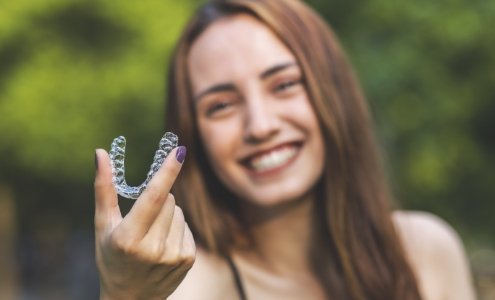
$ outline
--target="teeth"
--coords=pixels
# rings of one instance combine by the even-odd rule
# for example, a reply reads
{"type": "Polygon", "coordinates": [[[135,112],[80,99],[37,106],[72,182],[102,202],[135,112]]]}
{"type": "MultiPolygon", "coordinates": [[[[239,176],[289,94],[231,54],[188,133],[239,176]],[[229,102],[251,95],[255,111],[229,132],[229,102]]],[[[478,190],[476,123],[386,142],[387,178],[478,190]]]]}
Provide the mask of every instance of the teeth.
{"type": "Polygon", "coordinates": [[[258,171],[262,171],[278,167],[284,164],[295,155],[297,151],[296,147],[285,147],[256,157],[251,160],[249,164],[254,170],[258,171]]]}

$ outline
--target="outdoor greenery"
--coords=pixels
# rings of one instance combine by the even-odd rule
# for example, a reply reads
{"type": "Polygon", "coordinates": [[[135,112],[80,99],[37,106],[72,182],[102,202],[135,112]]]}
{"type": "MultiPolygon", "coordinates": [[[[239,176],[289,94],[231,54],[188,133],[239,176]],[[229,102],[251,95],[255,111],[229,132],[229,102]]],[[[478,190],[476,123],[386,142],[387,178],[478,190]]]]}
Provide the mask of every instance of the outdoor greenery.
{"type": "Polygon", "coordinates": [[[495,120],[492,116],[495,112],[495,51],[495,36],[492,29],[495,25],[495,1],[432,1],[398,2],[379,0],[364,2],[343,2],[333,6],[324,1],[314,0],[314,4],[335,28],[346,47],[359,75],[375,115],[383,146],[388,156],[388,166],[397,197],[404,207],[431,211],[446,219],[462,232],[466,243],[495,243],[495,219],[491,216],[495,210],[495,171],[495,120]]]}
{"type": "MultiPolygon", "coordinates": [[[[109,148],[112,138],[124,134],[128,141],[127,171],[131,183],[138,184],[146,173],[158,141],[164,130],[164,111],[165,77],[169,55],[183,25],[200,1],[66,1],[62,0],[0,1],[0,184],[12,188],[15,200],[19,241],[36,235],[42,229],[67,228],[63,235],[67,240],[73,232],[92,231],[93,205],[92,185],[94,170],[94,148],[109,148]]],[[[481,0],[418,1],[402,2],[382,0],[366,1],[344,1],[310,0],[310,4],[333,26],[354,66],[374,114],[392,185],[399,205],[404,208],[430,211],[447,220],[461,234],[471,254],[482,248],[495,248],[495,188],[495,71],[495,1],[481,0]]]]}

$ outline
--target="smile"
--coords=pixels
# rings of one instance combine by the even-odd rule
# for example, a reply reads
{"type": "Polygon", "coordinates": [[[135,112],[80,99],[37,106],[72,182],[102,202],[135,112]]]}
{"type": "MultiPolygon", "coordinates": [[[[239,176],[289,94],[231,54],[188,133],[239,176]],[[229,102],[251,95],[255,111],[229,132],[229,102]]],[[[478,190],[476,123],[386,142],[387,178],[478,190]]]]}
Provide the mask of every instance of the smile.
{"type": "Polygon", "coordinates": [[[300,145],[292,143],[293,144],[285,144],[262,153],[255,155],[244,161],[244,164],[251,172],[259,174],[264,173],[262,174],[272,173],[282,169],[290,164],[294,160],[298,153],[300,148],[300,145]]]}

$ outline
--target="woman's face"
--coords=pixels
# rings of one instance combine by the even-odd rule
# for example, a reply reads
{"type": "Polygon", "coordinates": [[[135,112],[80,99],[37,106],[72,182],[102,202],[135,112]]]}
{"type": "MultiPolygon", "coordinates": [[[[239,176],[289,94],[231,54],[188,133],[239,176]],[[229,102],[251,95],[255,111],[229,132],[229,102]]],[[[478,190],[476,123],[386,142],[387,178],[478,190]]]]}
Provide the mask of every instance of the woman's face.
{"type": "Polygon", "coordinates": [[[279,204],[299,198],[311,189],[322,174],[324,163],[324,145],[320,128],[302,81],[302,73],[293,54],[268,28],[251,16],[245,15],[238,15],[217,21],[205,30],[193,44],[188,59],[188,71],[190,75],[200,136],[213,170],[223,183],[237,196],[254,204],[265,206],[279,204]]]}

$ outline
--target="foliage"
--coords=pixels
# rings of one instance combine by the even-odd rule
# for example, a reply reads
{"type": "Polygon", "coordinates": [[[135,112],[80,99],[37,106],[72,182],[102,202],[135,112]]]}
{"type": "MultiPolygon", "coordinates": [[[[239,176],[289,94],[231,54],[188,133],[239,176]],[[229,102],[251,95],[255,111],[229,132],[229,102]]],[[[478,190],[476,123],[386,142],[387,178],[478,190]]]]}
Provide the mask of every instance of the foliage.
{"type": "Polygon", "coordinates": [[[310,0],[311,4],[334,26],[356,68],[375,116],[380,137],[387,156],[392,181],[397,197],[404,207],[431,211],[445,218],[459,230],[468,242],[483,244],[495,242],[493,231],[495,219],[490,216],[495,210],[495,193],[491,186],[495,181],[495,120],[492,116],[495,112],[495,74],[492,70],[495,66],[495,37],[491,29],[495,26],[495,1],[464,1],[460,0],[400,2],[381,0],[362,2],[339,2],[331,3],[321,0],[310,0]]]}
{"type": "Polygon", "coordinates": [[[108,148],[113,137],[122,134],[128,137],[131,171],[139,164],[134,157],[135,153],[153,152],[156,145],[149,143],[151,135],[152,141],[159,140],[163,122],[163,99],[166,62],[175,39],[191,9],[187,2],[165,1],[123,2],[117,5],[110,1],[47,1],[4,2],[0,10],[0,27],[6,29],[0,31],[0,110],[2,114],[0,121],[0,134],[2,138],[0,152],[6,160],[2,160],[1,165],[38,177],[49,177],[56,176],[59,180],[74,181],[84,184],[93,168],[93,150],[97,147],[108,148]]]}

